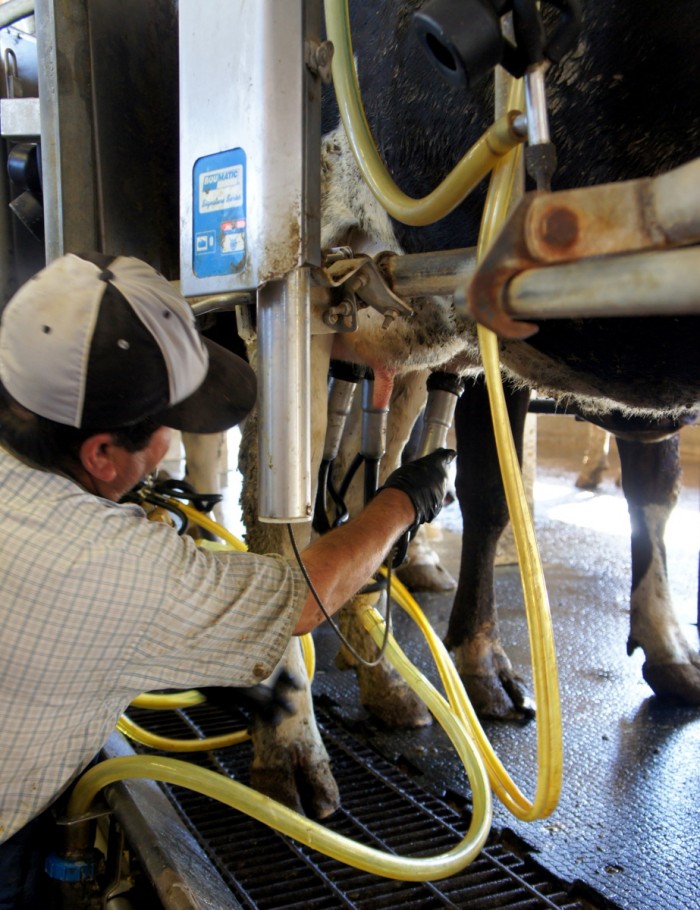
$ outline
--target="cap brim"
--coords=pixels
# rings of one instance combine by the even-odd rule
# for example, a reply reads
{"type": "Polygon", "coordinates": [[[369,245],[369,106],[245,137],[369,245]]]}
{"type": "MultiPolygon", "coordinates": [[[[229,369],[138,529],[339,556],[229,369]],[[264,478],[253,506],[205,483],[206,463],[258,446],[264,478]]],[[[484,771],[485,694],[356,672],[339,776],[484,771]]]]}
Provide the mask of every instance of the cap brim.
{"type": "Polygon", "coordinates": [[[255,372],[245,360],[207,338],[201,338],[209,353],[209,368],[203,383],[187,398],[158,415],[163,425],[186,432],[197,433],[213,433],[222,432],[236,425],[245,418],[254,406],[257,392],[257,382],[255,372]]]}

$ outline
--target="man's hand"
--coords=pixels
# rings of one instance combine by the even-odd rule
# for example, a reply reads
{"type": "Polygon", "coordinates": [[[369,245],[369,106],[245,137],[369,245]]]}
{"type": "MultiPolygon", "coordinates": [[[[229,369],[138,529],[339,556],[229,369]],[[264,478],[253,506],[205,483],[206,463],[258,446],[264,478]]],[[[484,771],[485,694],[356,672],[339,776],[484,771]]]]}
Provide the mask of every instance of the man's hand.
{"type": "Polygon", "coordinates": [[[420,524],[432,521],[441,510],[446,494],[447,468],[456,456],[455,450],[441,448],[414,461],[404,464],[389,475],[381,489],[393,488],[402,491],[412,500],[416,513],[416,520],[409,530],[414,533],[420,524]]]}

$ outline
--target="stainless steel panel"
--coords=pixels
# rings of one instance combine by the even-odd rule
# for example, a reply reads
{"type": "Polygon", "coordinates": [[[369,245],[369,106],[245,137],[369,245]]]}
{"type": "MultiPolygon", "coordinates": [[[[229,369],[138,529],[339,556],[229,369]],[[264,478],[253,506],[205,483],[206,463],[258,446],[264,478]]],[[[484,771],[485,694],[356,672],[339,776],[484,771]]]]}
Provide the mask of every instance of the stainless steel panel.
{"type": "Polygon", "coordinates": [[[40,111],[38,98],[16,98],[0,100],[0,134],[5,138],[40,137],[40,111]]]}
{"type": "Polygon", "coordinates": [[[304,64],[304,44],[307,32],[313,29],[318,3],[301,0],[181,0],[179,7],[180,49],[180,103],[181,279],[184,294],[193,296],[230,290],[254,289],[269,281],[283,279],[286,273],[308,262],[318,263],[319,114],[307,112],[309,105],[320,108],[318,79],[312,76],[304,64]],[[224,273],[206,274],[195,266],[193,251],[193,221],[202,215],[201,192],[196,205],[192,170],[199,159],[239,149],[244,153],[245,229],[245,260],[224,273]]]}

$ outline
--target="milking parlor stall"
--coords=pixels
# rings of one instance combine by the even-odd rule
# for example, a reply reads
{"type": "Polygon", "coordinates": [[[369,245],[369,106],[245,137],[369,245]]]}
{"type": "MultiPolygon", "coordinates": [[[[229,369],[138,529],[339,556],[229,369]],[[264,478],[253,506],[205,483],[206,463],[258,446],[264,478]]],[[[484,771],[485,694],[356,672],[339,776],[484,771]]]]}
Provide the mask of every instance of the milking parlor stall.
{"type": "MultiPolygon", "coordinates": [[[[444,569],[441,587],[406,583],[399,565],[370,580],[353,646],[360,656],[338,660],[336,630],[326,622],[298,648],[314,701],[307,722],[316,724],[339,790],[333,811],[314,812],[303,782],[295,809],[251,786],[250,703],[210,704],[197,691],[144,693],[126,712],[92,768],[78,781],[58,826],[60,846],[48,862],[56,908],[223,910],[231,908],[614,908],[638,910],[700,907],[700,708],[680,696],[698,664],[698,445],[689,426],[679,449],[685,480],[664,543],[649,537],[647,551],[655,573],[640,584],[667,588],[681,654],[674,688],[629,635],[630,517],[614,472],[592,492],[575,488],[581,422],[574,397],[533,396],[527,413],[523,481],[503,399],[499,357],[548,320],[614,320],[623,349],[626,320],[692,319],[700,310],[700,161],[696,144],[684,159],[643,178],[556,192],[556,171],[589,123],[560,147],[553,139],[550,75],[587,55],[586,3],[470,0],[365,4],[361,27],[341,0],[6,0],[0,5],[2,174],[0,182],[2,303],[43,266],[63,253],[91,250],[140,257],[158,269],[190,303],[203,329],[220,325],[246,345],[259,377],[255,438],[254,519],[293,561],[289,534],[302,543],[347,518],[353,474],[365,470],[360,502],[374,493],[391,440],[389,402],[379,402],[380,355],[352,360],[367,332],[379,350],[420,320],[424,299],[435,298],[451,319],[472,326],[471,361],[464,367],[454,345],[444,366],[426,356],[427,392],[417,401],[411,458],[444,445],[464,451],[451,425],[466,384],[484,373],[492,424],[474,425],[470,444],[500,468],[513,541],[493,580],[514,709],[496,720],[473,701],[464,666],[453,663],[454,627],[448,624],[467,514],[451,494],[431,529],[428,544],[444,569]],[[488,112],[476,144],[423,192],[406,190],[379,153],[383,118],[365,112],[353,54],[381,62],[398,29],[425,86],[437,92],[454,135],[465,128],[449,99],[488,83],[488,112]],[[329,186],[339,176],[322,155],[329,105],[353,170],[351,197],[380,213],[382,227],[359,243],[361,218],[340,243],[329,226],[329,186]],[[384,640],[384,660],[418,705],[419,721],[390,724],[375,714],[356,683],[384,640]],[[387,242],[388,232],[440,223],[476,192],[476,235],[425,251],[387,242]],[[355,452],[340,457],[341,442],[355,430],[355,452]],[[346,474],[330,482],[334,461],[345,457],[346,474]],[[319,423],[327,424],[326,442],[314,442],[319,423]]],[[[184,454],[139,490],[137,500],[180,532],[199,523],[204,546],[245,548],[239,521],[235,440],[231,435],[222,491],[165,482],[184,477],[184,454]]],[[[431,143],[410,107],[424,103],[420,90],[406,100],[405,125],[417,148],[431,143]]],[[[698,400],[680,395],[675,431],[698,400]]]]}

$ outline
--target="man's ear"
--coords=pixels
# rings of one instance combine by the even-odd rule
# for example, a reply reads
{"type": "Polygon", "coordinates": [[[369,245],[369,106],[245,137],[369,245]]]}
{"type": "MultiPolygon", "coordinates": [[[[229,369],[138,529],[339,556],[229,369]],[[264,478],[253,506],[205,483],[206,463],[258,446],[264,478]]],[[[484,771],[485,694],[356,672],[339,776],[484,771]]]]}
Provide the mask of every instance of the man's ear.
{"type": "Polygon", "coordinates": [[[109,482],[113,481],[117,472],[117,467],[114,463],[112,455],[113,451],[113,438],[111,433],[98,433],[84,440],[80,448],[80,458],[83,468],[92,476],[100,481],[109,482]]]}

